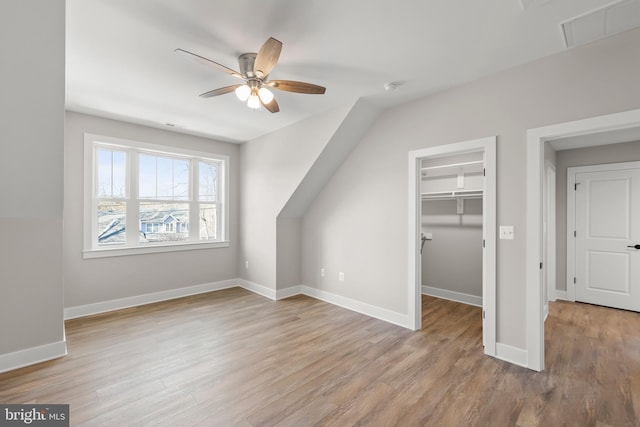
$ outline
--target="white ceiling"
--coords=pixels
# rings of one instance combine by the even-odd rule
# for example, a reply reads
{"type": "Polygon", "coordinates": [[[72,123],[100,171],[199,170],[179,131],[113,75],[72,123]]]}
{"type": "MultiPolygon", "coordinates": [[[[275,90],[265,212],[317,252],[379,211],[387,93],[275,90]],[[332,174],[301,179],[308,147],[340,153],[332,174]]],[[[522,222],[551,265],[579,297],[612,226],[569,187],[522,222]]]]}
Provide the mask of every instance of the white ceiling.
{"type": "Polygon", "coordinates": [[[383,107],[395,105],[508,68],[565,50],[561,23],[614,2],[610,0],[432,0],[233,0],[67,0],[67,36],[66,71],[67,109],[233,142],[244,142],[332,108],[347,104],[364,97],[383,107]],[[256,52],[270,35],[283,42],[282,55],[270,78],[305,81],[326,86],[326,95],[304,95],[275,91],[281,112],[251,111],[232,94],[206,99],[197,95],[212,89],[237,83],[235,78],[204,66],[175,53],[176,47],[192,51],[237,70],[237,55],[246,52],[256,52]],[[385,92],[383,84],[396,81],[399,85],[395,91],[385,92]]]}

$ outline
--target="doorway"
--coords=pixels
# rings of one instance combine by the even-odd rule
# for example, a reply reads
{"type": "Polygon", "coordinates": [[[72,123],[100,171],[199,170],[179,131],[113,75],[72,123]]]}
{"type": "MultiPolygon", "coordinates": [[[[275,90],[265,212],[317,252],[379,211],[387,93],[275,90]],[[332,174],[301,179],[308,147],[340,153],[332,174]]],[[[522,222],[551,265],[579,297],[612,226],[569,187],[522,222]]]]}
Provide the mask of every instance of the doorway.
{"type": "Polygon", "coordinates": [[[421,172],[421,249],[422,293],[434,297],[482,307],[482,213],[484,170],[483,151],[422,159],[421,172]]]}
{"type": "Polygon", "coordinates": [[[422,193],[421,189],[422,173],[422,162],[426,160],[472,153],[481,153],[483,163],[482,196],[482,275],[483,341],[485,348],[485,354],[495,356],[496,351],[496,214],[496,136],[438,146],[409,152],[409,219],[408,240],[409,244],[408,255],[408,287],[409,327],[414,330],[419,330],[422,326],[422,266],[420,261],[422,213],[422,193]]]}
{"type": "Polygon", "coordinates": [[[565,149],[614,144],[626,141],[640,141],[640,109],[527,130],[527,201],[526,205],[527,215],[526,224],[527,247],[526,258],[526,297],[527,367],[539,371],[544,370],[544,313],[543,280],[544,268],[542,248],[543,244],[542,201],[545,194],[542,177],[544,172],[544,144],[548,141],[565,149]]]}

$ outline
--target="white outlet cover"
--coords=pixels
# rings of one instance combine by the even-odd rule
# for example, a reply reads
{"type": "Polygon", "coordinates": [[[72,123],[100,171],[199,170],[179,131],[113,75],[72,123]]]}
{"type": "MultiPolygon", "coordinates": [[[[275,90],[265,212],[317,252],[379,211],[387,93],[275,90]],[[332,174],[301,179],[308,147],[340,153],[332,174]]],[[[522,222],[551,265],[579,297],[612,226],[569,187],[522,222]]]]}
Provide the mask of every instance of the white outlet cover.
{"type": "Polygon", "coordinates": [[[340,281],[344,281],[345,280],[344,278],[344,274],[345,273],[341,272],[339,274],[339,279],[340,281]]]}
{"type": "Polygon", "coordinates": [[[500,226],[499,229],[499,238],[502,240],[514,240],[515,236],[514,226],[500,226]]]}

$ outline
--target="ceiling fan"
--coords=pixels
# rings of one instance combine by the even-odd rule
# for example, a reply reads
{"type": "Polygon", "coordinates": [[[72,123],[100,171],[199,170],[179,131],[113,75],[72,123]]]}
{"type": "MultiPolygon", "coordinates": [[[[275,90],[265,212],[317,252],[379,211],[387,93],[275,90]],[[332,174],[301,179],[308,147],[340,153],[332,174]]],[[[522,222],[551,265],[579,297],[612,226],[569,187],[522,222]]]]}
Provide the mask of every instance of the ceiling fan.
{"type": "Polygon", "coordinates": [[[179,48],[174,51],[186,55],[199,62],[243,80],[244,83],[223,87],[206,92],[199,96],[207,98],[234,92],[241,101],[246,101],[249,108],[259,109],[261,105],[273,114],[279,111],[279,106],[270,88],[291,92],[307,94],[324,94],[326,89],[321,86],[309,83],[286,80],[268,80],[268,76],[278,61],[283,43],[271,37],[263,45],[257,53],[244,53],[238,57],[240,72],[234,70],[202,56],[179,48]]]}

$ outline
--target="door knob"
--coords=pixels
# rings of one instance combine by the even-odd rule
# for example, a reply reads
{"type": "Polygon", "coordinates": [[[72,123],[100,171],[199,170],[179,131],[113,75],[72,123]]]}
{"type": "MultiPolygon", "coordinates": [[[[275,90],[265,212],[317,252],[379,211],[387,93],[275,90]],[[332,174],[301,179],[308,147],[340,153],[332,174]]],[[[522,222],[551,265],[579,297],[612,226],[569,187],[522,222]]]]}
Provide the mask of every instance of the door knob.
{"type": "Polygon", "coordinates": [[[629,248],[634,248],[640,250],[640,244],[635,244],[637,245],[632,245],[626,246],[629,248]]]}

